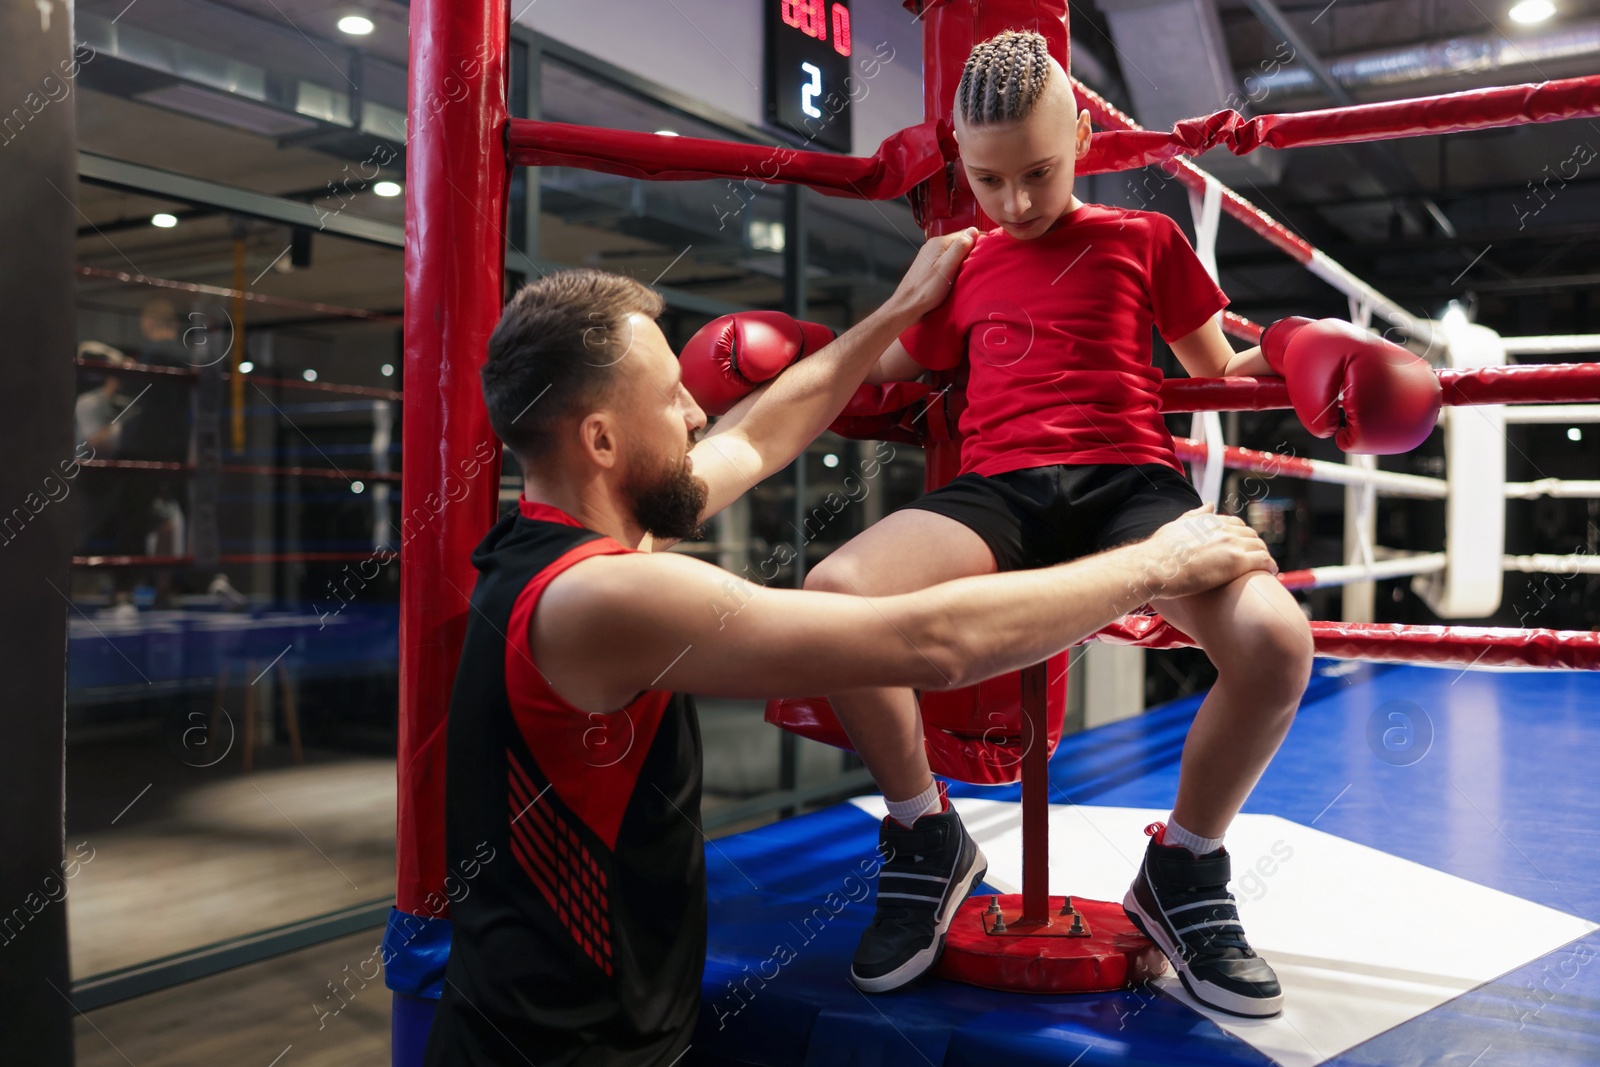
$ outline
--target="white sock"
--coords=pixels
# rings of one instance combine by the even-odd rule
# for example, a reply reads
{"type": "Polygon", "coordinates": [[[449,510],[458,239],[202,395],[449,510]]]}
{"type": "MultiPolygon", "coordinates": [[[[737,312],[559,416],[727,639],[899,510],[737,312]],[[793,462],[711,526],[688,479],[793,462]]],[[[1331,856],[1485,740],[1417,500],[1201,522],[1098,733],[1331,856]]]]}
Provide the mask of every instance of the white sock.
{"type": "Polygon", "coordinates": [[[936,813],[943,809],[937,780],[934,780],[923,792],[909,799],[899,801],[887,800],[888,814],[905,828],[910,828],[915,821],[924,814],[936,813]]]}
{"type": "Polygon", "coordinates": [[[1185,829],[1169,816],[1163,840],[1166,845],[1186,848],[1198,857],[1214,851],[1223,846],[1223,837],[1211,838],[1203,838],[1185,829]]]}

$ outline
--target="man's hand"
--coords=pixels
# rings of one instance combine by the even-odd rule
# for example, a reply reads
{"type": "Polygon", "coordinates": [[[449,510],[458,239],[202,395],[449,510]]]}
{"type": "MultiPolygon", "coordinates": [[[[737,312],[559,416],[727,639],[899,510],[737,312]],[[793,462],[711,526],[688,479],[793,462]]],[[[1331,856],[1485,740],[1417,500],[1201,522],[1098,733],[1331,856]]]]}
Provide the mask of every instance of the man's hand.
{"type": "Polygon", "coordinates": [[[1278,567],[1257,533],[1235,516],[1216,514],[1210,504],[1191,511],[1161,527],[1141,547],[1149,554],[1139,577],[1148,590],[1148,599],[1181,597],[1213,589],[1252,571],[1278,572],[1278,567]]]}
{"type": "Polygon", "coordinates": [[[918,318],[942,303],[948,293],[959,266],[973,246],[980,232],[975,226],[960,231],[928,239],[921,248],[887,305],[918,318]]]}

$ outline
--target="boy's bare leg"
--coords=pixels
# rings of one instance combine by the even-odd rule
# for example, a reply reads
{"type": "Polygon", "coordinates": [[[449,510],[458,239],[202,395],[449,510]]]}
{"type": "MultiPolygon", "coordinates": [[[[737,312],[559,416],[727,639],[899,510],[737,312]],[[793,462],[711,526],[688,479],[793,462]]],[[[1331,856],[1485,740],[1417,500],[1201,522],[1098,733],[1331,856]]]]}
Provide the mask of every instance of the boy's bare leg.
{"type": "Polygon", "coordinates": [[[1310,676],[1314,648],[1309,625],[1293,597],[1272,574],[1255,572],[1209,592],[1179,599],[1156,601],[1151,607],[1198,642],[1218,670],[1218,678],[1203,702],[1185,741],[1173,821],[1204,839],[1222,837],[1286,735],[1310,676]]]}
{"type": "MultiPolygon", "coordinates": [[[[889,804],[890,815],[879,824],[878,847],[884,862],[878,872],[874,919],[862,934],[851,964],[850,979],[864,993],[879,993],[898,988],[924,974],[937,959],[958,906],[984,876],[988,861],[966,831],[955,809],[941,810],[923,743],[922,724],[913,690],[905,688],[874,688],[829,695],[832,707],[889,804]]],[[[979,536],[951,518],[912,508],[893,513],[825,559],[807,578],[806,588],[850,595],[896,595],[964,576],[992,573],[996,569],[993,555],[979,536]]]]}
{"type": "MultiPolygon", "coordinates": [[[[910,592],[956,578],[995,572],[993,553],[976,533],[952,518],[911,508],[894,512],[824,559],[807,577],[804,588],[852,595],[883,596],[910,592]]],[[[886,799],[899,801],[917,797],[932,785],[914,691],[890,686],[829,695],[830,704],[886,799]]]]}
{"type": "Polygon", "coordinates": [[[1200,707],[1184,745],[1177,799],[1165,830],[1154,833],[1123,904],[1127,916],[1164,951],[1188,992],[1212,1008],[1248,1017],[1265,1017],[1280,1013],[1285,995],[1274,969],[1249,946],[1234,898],[1227,888],[1231,875],[1231,856],[1219,848],[1221,839],[1287,733],[1309,677],[1313,650],[1309,626],[1294,599],[1270,573],[1254,572],[1216,589],[1189,597],[1154,602],[1153,607],[1201,644],[1218,670],[1218,678],[1200,707]]]}

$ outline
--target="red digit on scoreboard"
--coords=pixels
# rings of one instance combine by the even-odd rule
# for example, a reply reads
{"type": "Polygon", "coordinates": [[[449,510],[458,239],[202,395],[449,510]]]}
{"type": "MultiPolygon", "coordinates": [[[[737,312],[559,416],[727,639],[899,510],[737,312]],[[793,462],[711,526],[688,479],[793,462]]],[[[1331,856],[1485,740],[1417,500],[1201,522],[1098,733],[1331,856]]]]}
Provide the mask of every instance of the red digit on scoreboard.
{"type": "MultiPolygon", "coordinates": [[[[820,40],[827,40],[830,17],[828,0],[781,0],[782,19],[785,24],[820,40]]],[[[851,44],[849,12],[844,4],[836,2],[831,5],[831,21],[833,32],[833,46],[838,53],[848,57],[851,53],[851,44]]]]}
{"type": "Polygon", "coordinates": [[[851,43],[849,13],[848,9],[843,4],[835,2],[832,6],[833,47],[841,55],[847,57],[851,55],[851,43]]]}

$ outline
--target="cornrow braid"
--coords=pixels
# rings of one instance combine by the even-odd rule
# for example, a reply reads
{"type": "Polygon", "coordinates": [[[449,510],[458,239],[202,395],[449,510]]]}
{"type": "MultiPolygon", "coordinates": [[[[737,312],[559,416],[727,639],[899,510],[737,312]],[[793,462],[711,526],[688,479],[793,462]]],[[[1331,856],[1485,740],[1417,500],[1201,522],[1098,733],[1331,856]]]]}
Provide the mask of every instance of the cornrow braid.
{"type": "Polygon", "coordinates": [[[978,44],[967,58],[957,90],[957,107],[968,125],[983,125],[1021,120],[1032,110],[1047,85],[1050,68],[1050,56],[1046,39],[1038,32],[1008,30],[978,44]]]}

